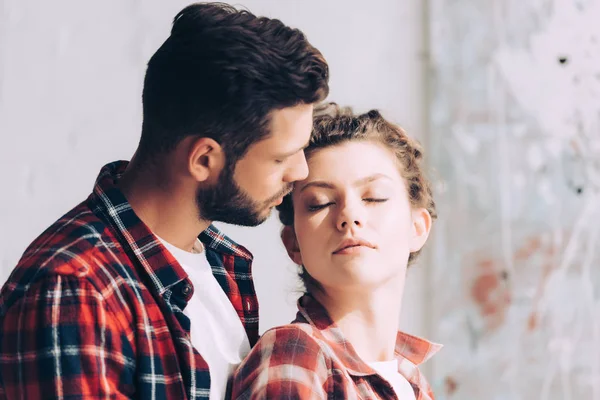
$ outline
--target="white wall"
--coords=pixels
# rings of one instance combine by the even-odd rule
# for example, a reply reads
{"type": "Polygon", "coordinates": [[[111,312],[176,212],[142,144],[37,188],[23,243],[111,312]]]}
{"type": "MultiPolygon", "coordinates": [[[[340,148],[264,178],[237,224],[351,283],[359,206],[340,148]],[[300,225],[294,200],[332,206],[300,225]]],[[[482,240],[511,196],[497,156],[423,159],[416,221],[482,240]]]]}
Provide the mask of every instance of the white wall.
{"type": "MultiPolygon", "coordinates": [[[[53,221],[87,196],[102,164],[117,159],[128,159],[134,151],[140,134],[142,81],[147,60],[167,36],[172,18],[189,1],[53,1],[2,0],[0,7],[0,282],[5,280],[27,244],[53,221]]],[[[314,45],[322,51],[331,66],[331,99],[358,109],[378,108],[418,136],[424,125],[422,2],[418,0],[245,0],[239,2],[255,13],[275,17],[304,31],[314,45]]],[[[258,228],[224,227],[225,231],[255,254],[255,279],[261,305],[261,330],[289,321],[295,313],[294,268],[279,242],[279,225],[274,218],[258,228]]],[[[403,315],[403,327],[412,332],[423,333],[423,271],[423,267],[410,274],[403,315]]]]}

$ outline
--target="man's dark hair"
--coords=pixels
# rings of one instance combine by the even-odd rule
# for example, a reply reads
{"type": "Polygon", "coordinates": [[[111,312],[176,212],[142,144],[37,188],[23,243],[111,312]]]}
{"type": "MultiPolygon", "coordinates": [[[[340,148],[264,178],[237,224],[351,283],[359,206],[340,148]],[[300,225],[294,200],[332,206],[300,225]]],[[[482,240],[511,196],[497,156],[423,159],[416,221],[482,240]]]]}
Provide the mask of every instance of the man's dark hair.
{"type": "Polygon", "coordinates": [[[170,36],[151,58],[148,64],[143,91],[143,124],[140,148],[142,158],[170,151],[187,136],[209,137],[223,145],[229,167],[245,154],[250,145],[268,136],[270,112],[295,105],[317,103],[328,95],[328,66],[321,53],[309,43],[301,31],[286,26],[279,20],[256,16],[248,11],[240,10],[224,3],[200,3],[191,5],[180,11],[174,19],[170,36]]]}

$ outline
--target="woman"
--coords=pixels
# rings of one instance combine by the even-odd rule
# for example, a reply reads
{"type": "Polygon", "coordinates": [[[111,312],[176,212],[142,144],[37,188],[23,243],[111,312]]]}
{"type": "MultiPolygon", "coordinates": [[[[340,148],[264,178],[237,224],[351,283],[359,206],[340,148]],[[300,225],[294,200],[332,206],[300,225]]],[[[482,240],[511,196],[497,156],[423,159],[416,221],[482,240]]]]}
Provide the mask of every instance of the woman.
{"type": "Polygon", "coordinates": [[[429,185],[421,171],[421,148],[400,128],[388,122],[376,110],[357,116],[331,103],[315,115],[313,138],[306,152],[310,174],[305,180],[297,183],[292,194],[279,206],[280,218],[284,225],[282,239],[291,259],[300,266],[306,292],[298,301],[299,311],[295,322],[266,332],[234,375],[232,389],[233,399],[433,399],[431,389],[417,367],[441,347],[398,331],[406,269],[413,262],[426,241],[436,212],[429,185]]]}

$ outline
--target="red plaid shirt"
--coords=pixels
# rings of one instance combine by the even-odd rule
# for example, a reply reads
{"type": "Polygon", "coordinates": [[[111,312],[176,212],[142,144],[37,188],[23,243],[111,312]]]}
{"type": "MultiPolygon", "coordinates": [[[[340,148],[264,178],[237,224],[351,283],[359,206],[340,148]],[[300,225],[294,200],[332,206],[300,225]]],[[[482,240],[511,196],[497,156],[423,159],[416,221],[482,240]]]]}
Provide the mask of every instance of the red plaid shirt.
{"type": "MultiPolygon", "coordinates": [[[[234,375],[232,390],[234,399],[398,399],[390,384],[380,376],[359,357],[349,342],[345,340],[340,330],[330,318],[324,307],[308,294],[298,300],[299,311],[296,318],[291,324],[269,330],[261,338],[234,375]]],[[[398,332],[395,354],[399,365],[399,371],[409,382],[414,390],[417,400],[428,400],[434,398],[430,387],[417,366],[428,359],[439,350],[441,346],[407,334],[398,332]]]]}
{"type": "MultiPolygon", "coordinates": [[[[190,321],[182,312],[193,293],[192,285],[183,269],[136,215],[115,183],[124,171],[127,163],[117,162],[104,167],[89,198],[60,219],[32,243],[0,292],[0,399],[105,399],[137,398],[144,399],[209,399],[210,379],[207,364],[192,346],[189,333],[190,321]]],[[[251,274],[251,254],[211,226],[198,237],[206,247],[206,254],[214,275],[231,301],[245,328],[252,346],[258,338],[258,305],[251,274]]]]}

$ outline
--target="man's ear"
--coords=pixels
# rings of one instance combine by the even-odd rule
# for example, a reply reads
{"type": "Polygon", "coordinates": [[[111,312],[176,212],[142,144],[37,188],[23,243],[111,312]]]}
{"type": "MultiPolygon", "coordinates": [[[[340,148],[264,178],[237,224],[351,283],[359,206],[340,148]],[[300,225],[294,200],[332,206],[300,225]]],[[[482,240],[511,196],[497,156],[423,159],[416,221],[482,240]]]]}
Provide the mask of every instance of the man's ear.
{"type": "Polygon", "coordinates": [[[293,226],[284,226],[281,233],[281,238],[289,256],[292,261],[298,265],[302,265],[302,259],[300,251],[295,232],[293,226]]]}
{"type": "Polygon", "coordinates": [[[432,223],[432,219],[430,213],[424,208],[420,208],[412,211],[412,233],[410,245],[410,251],[411,253],[419,251],[423,247],[427,240],[429,235],[432,223]]]}
{"type": "Polygon", "coordinates": [[[215,183],[221,171],[225,165],[225,154],[222,147],[213,139],[205,137],[194,138],[189,146],[188,159],[188,170],[197,182],[215,183]]]}

